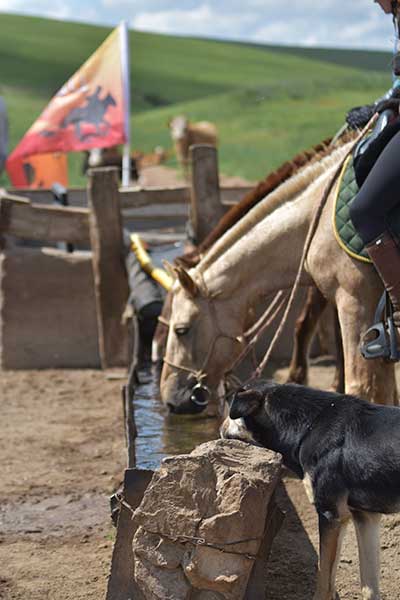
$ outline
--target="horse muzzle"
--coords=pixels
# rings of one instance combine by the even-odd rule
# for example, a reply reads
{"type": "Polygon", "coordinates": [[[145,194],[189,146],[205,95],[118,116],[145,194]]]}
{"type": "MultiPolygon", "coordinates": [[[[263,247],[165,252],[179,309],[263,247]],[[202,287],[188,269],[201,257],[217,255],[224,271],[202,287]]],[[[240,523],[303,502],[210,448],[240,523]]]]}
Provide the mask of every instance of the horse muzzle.
{"type": "Polygon", "coordinates": [[[167,404],[170,412],[173,414],[198,414],[203,412],[208,406],[211,396],[211,392],[207,386],[197,382],[192,389],[188,390],[190,395],[188,399],[183,402],[176,404],[170,402],[167,404]]]}

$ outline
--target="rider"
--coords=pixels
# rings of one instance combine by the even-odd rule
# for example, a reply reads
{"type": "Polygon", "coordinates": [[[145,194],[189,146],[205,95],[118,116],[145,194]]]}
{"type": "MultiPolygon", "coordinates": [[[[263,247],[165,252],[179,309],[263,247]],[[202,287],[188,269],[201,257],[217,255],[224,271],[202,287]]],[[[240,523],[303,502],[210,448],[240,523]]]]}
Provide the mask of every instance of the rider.
{"type": "MultiPolygon", "coordinates": [[[[372,136],[372,152],[377,158],[362,184],[350,210],[350,214],[353,224],[364,243],[368,253],[389,294],[395,313],[396,326],[400,321],[400,250],[389,231],[387,219],[389,211],[400,203],[400,119],[399,115],[400,93],[400,79],[395,78],[400,75],[400,49],[399,36],[400,6],[397,0],[375,0],[387,14],[392,14],[395,27],[396,49],[393,63],[394,71],[394,83],[392,89],[380,100],[373,105],[373,112],[379,112],[380,116],[372,136]]],[[[356,171],[358,165],[355,158],[356,171]]]]}

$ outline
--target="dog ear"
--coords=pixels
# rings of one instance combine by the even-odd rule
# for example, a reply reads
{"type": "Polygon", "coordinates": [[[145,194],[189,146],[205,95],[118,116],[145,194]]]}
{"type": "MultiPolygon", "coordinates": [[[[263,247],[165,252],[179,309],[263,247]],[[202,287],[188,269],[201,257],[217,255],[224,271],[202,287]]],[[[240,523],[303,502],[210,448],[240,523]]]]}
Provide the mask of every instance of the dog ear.
{"type": "Polygon", "coordinates": [[[232,420],[248,416],[252,414],[260,408],[264,399],[264,397],[259,391],[255,390],[248,390],[244,391],[238,391],[235,395],[232,403],[230,409],[230,413],[229,415],[232,420]]]}

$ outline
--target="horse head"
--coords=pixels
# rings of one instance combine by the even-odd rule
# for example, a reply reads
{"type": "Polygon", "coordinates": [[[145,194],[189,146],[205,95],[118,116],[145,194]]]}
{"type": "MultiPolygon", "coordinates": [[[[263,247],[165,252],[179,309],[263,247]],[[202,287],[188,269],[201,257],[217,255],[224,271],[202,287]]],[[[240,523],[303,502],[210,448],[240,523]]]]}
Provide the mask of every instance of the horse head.
{"type": "Polygon", "coordinates": [[[168,124],[170,129],[172,139],[176,141],[182,139],[186,136],[188,127],[188,120],[185,116],[177,116],[171,119],[168,124]]]}
{"type": "Polygon", "coordinates": [[[195,271],[189,272],[182,267],[174,268],[178,280],[175,284],[173,295],[166,350],[160,383],[161,397],[163,402],[172,413],[185,414],[183,413],[215,415],[220,412],[218,400],[222,395],[224,376],[242,348],[242,343],[240,327],[234,304],[227,298],[212,295],[203,281],[196,278],[195,271]]]}

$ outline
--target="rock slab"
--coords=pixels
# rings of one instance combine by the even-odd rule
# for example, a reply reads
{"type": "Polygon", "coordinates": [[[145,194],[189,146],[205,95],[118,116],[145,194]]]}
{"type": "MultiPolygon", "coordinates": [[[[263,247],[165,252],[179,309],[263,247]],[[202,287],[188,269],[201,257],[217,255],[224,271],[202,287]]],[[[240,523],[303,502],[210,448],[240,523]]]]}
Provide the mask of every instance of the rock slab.
{"type": "Polygon", "coordinates": [[[200,445],[190,454],[166,458],[154,475],[134,516],[136,531],[133,541],[134,571],[135,581],[146,600],[242,600],[251,588],[253,600],[262,596],[267,581],[259,585],[252,580],[252,572],[260,578],[260,561],[265,562],[274,536],[279,529],[283,517],[274,502],[274,492],[281,473],[281,457],[273,452],[234,440],[217,440],[200,445]]]}

